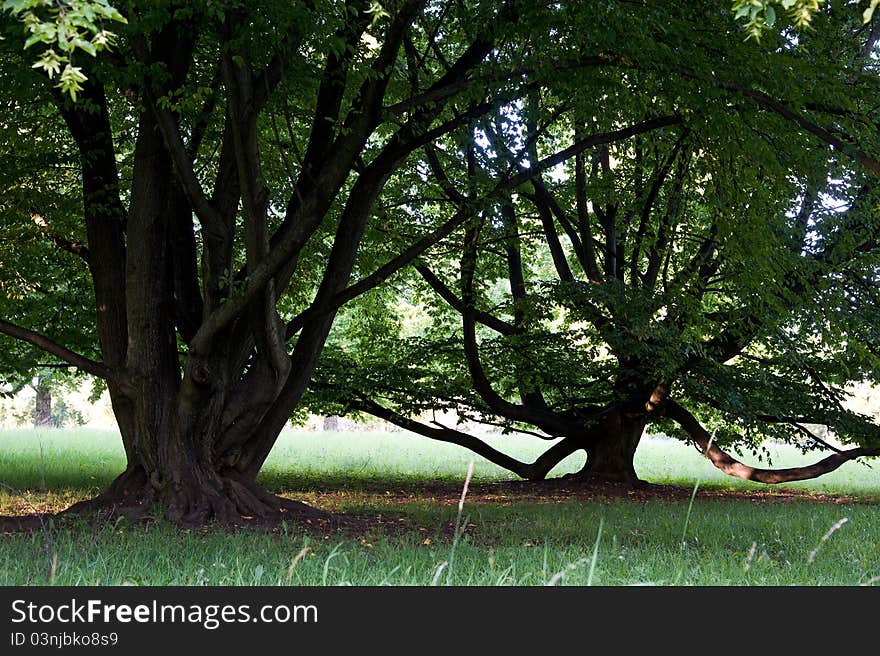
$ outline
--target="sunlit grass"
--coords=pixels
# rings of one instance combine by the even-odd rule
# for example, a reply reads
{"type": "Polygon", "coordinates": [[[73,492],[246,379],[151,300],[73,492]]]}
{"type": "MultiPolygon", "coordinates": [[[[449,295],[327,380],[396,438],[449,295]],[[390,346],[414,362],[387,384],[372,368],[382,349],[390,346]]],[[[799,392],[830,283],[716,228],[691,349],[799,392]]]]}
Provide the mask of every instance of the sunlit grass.
{"type": "MultiPolygon", "coordinates": [[[[461,520],[465,530],[455,547],[453,570],[436,577],[437,569],[450,559],[460,486],[470,461],[475,460],[474,483],[514,477],[460,449],[404,434],[285,432],[267,463],[261,478],[270,488],[332,510],[405,516],[408,530],[398,533],[376,531],[360,536],[340,534],[322,538],[310,537],[293,525],[275,534],[181,531],[160,521],[145,527],[112,522],[102,526],[85,525],[52,532],[52,551],[58,564],[51,580],[54,584],[239,585],[428,585],[433,581],[462,585],[587,585],[843,585],[878,584],[880,565],[880,479],[876,471],[852,462],[827,477],[791,486],[848,497],[840,502],[718,500],[697,494],[692,509],[687,500],[632,500],[622,499],[522,501],[511,498],[499,504],[466,499],[461,520]],[[845,516],[848,521],[823,543],[822,536],[845,516]],[[291,569],[294,558],[305,545],[310,551],[291,569]]],[[[0,431],[0,481],[24,492],[27,502],[38,508],[58,508],[98,491],[121,469],[125,460],[117,436],[110,432],[0,431]]],[[[767,488],[721,476],[692,448],[665,440],[651,440],[640,450],[636,468],[644,479],[675,484],[760,489],[767,488]]],[[[47,583],[48,564],[43,534],[0,536],[0,585],[47,583]]],[[[26,512],[25,502],[15,493],[0,492],[0,513],[26,512]]],[[[538,452],[532,440],[506,439],[513,454],[528,460],[538,452]]],[[[812,459],[789,449],[779,449],[773,465],[783,466],[812,459]]],[[[581,463],[575,458],[562,464],[553,474],[576,469],[581,463]]]]}

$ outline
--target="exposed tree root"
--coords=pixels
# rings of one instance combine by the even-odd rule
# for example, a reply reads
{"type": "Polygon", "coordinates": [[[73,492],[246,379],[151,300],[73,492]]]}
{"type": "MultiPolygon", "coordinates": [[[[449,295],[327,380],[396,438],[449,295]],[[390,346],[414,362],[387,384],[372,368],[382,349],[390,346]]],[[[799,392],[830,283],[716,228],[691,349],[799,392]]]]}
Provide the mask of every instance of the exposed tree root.
{"type": "Polygon", "coordinates": [[[155,499],[146,474],[142,466],[130,467],[115,479],[107,489],[96,497],[78,502],[53,516],[60,518],[68,516],[84,516],[88,514],[102,514],[111,513],[116,516],[123,516],[133,521],[140,521],[147,515],[150,507],[155,499]]]}
{"type": "Polygon", "coordinates": [[[44,526],[44,522],[54,515],[30,514],[32,515],[14,516],[0,516],[0,534],[5,533],[34,532],[42,530],[44,526]]]}
{"type": "Polygon", "coordinates": [[[214,525],[227,529],[272,529],[285,523],[323,531],[360,524],[351,516],[326,512],[303,503],[272,494],[256,483],[234,475],[220,476],[221,485],[204,489],[190,489],[172,497],[154,489],[142,467],[132,467],[122,474],[99,496],[79,502],[58,513],[0,517],[0,532],[18,532],[40,530],[48,519],[59,521],[75,518],[104,522],[122,517],[132,523],[142,523],[162,517],[184,528],[195,528],[214,525]]]}

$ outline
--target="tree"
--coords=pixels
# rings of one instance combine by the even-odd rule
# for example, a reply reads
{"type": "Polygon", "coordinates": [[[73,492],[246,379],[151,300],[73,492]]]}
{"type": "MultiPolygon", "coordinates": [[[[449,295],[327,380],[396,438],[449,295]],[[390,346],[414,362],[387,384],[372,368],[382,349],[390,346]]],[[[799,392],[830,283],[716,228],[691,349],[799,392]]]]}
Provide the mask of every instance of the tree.
{"type": "Polygon", "coordinates": [[[647,425],[691,441],[724,473],[774,484],[818,476],[858,457],[880,455],[880,425],[844,405],[848,384],[878,380],[880,227],[877,152],[875,35],[839,3],[813,18],[816,32],[804,48],[783,31],[745,42],[736,22],[707,3],[675,8],[650,4],[654,15],[611,2],[602,10],[573,8],[535,46],[551,51],[568,40],[604,40],[602,53],[614,69],[581,69],[547,86],[532,84],[528,95],[484,117],[445,150],[427,148],[424,166],[453,214],[490,188],[508,193],[472,214],[468,224],[433,257],[416,262],[398,282],[412,304],[424,304],[435,323],[420,334],[402,339],[377,322],[367,347],[345,333],[325,352],[314,403],[329,412],[364,411],[426,436],[462,445],[527,479],[543,479],[560,460],[579,450],[588,454],[577,480],[640,483],[632,460],[647,425]],[[466,433],[419,417],[443,407],[465,418],[557,441],[533,463],[521,462],[466,433]],[[767,438],[835,452],[813,465],[781,470],[748,467],[725,452],[731,447],[759,449],[767,438]],[[813,425],[828,427],[851,448],[837,449],[818,435],[813,425]],[[586,11],[602,28],[585,34],[586,11]],[[539,173],[548,161],[559,164],[552,176],[539,173]]]}
{"type": "MultiPolygon", "coordinates": [[[[519,2],[498,3],[349,2],[118,2],[108,15],[78,11],[78,24],[70,25],[71,8],[110,6],[102,0],[56,5],[22,0],[6,4],[18,14],[3,16],[3,102],[16,110],[1,121],[7,145],[3,152],[7,188],[49,194],[54,177],[70,176],[62,190],[76,189],[76,207],[4,205],[4,225],[33,227],[37,215],[45,217],[46,238],[14,243],[3,251],[0,271],[15,271],[16,283],[2,289],[0,332],[106,382],[127,455],[128,467],[101,496],[75,510],[113,505],[133,516],[158,503],[170,519],[193,525],[214,519],[239,524],[244,516],[274,519],[312,513],[304,505],[268,494],[254,480],[280,431],[302,398],[339,306],[381,282],[461,224],[464,218],[412,213],[398,199],[423,181],[411,155],[517,93],[519,66],[511,68],[523,23],[519,2]],[[76,307],[91,307],[91,318],[61,310],[60,286],[41,297],[28,294],[48,273],[40,261],[59,261],[76,307]],[[91,46],[112,19],[116,45],[99,52],[91,46]],[[66,321],[49,324],[40,313],[58,310],[66,321]],[[61,88],[51,74],[72,68],[61,88]],[[22,16],[29,46],[43,51],[22,50],[22,16]],[[78,46],[56,51],[71,41],[74,28],[78,46]]],[[[523,3],[535,17],[554,12],[523,3]]]]}

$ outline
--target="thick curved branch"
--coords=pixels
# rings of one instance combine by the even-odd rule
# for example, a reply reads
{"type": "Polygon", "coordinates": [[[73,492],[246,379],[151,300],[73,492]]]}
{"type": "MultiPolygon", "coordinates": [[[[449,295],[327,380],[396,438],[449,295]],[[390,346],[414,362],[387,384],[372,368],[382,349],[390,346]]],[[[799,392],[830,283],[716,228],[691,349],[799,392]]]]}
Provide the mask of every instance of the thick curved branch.
{"type": "Polygon", "coordinates": [[[516,404],[504,398],[495,391],[483,368],[476,337],[474,277],[478,252],[478,241],[482,222],[476,222],[466,230],[464,247],[461,262],[461,279],[463,306],[462,319],[465,360],[475,391],[493,412],[508,419],[532,424],[551,434],[565,434],[573,428],[570,423],[553,412],[542,408],[516,404]]]}
{"type": "Polygon", "coordinates": [[[445,426],[432,427],[407,417],[368,399],[360,399],[349,404],[350,408],[367,413],[390,422],[404,429],[432,439],[462,446],[491,462],[528,480],[543,480],[549,471],[563,459],[579,448],[571,438],[566,438],[551,447],[532,464],[528,464],[515,459],[497,450],[476,437],[445,426]]]}
{"type": "Polygon", "coordinates": [[[546,451],[531,465],[531,475],[530,480],[543,480],[555,466],[559,464],[562,460],[583,447],[582,443],[570,437],[561,440],[546,451]]]}
{"type": "Polygon", "coordinates": [[[100,378],[109,379],[113,376],[111,370],[102,363],[94,361],[74,352],[43,335],[4,320],[0,320],[0,332],[14,338],[31,344],[44,351],[53,355],[70,364],[79,368],[88,373],[100,378]]]}
{"type": "MultiPolygon", "coordinates": [[[[513,324],[518,335],[524,335],[526,331],[526,313],[524,305],[528,302],[528,298],[523,265],[520,238],[519,221],[511,199],[507,201],[502,206],[500,215],[505,232],[504,244],[511,295],[513,302],[513,324]]],[[[548,406],[541,388],[536,384],[520,384],[521,403],[546,410],[548,406]]],[[[523,371],[516,376],[521,381],[529,379],[528,373],[523,371]]],[[[524,367],[520,362],[516,368],[524,367]]]]}
{"type": "Polygon", "coordinates": [[[390,422],[404,429],[436,440],[454,444],[466,448],[483,457],[489,461],[524,478],[532,478],[532,470],[531,466],[515,459],[495,449],[476,437],[448,427],[432,427],[407,417],[370,400],[362,399],[350,404],[351,409],[362,411],[390,422]]]}
{"type": "Polygon", "coordinates": [[[434,175],[444,192],[454,203],[458,203],[460,205],[465,204],[469,201],[466,196],[457,190],[455,186],[447,175],[438,157],[435,146],[431,144],[426,144],[424,148],[429,165],[434,175]]]}
{"type": "Polygon", "coordinates": [[[838,468],[843,464],[858,457],[880,455],[880,448],[869,448],[861,447],[836,453],[812,465],[774,470],[751,467],[735,459],[712,443],[711,435],[688,410],[669,398],[665,403],[666,415],[680,425],[699,447],[704,454],[718,469],[731,476],[762,483],[775,484],[810,479],[826,474],[838,468]]]}

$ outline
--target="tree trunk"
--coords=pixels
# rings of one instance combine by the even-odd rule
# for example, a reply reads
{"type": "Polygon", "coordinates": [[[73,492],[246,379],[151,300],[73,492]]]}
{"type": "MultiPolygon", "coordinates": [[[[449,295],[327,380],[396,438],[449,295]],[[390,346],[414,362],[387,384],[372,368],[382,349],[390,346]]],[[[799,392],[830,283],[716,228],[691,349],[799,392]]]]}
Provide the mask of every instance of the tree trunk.
{"type": "Polygon", "coordinates": [[[577,480],[611,482],[635,485],[642,483],[634,469],[634,456],[647,424],[647,417],[643,415],[630,416],[622,412],[617,412],[606,420],[600,429],[590,435],[585,446],[587,453],[587,460],[583,468],[570,477],[577,480]]]}
{"type": "Polygon", "coordinates": [[[51,426],[52,396],[51,391],[47,386],[40,384],[35,388],[36,392],[34,415],[34,427],[38,428],[51,426]]]}
{"type": "MultiPolygon", "coordinates": [[[[223,403],[229,396],[223,385],[213,379],[197,382],[185,377],[179,390],[159,401],[146,399],[136,392],[132,398],[134,421],[121,417],[120,424],[133,426],[135,433],[122,435],[129,457],[127,468],[98,498],[75,505],[66,512],[113,509],[115,514],[137,519],[148,516],[155,506],[171,521],[188,526],[197,526],[213,521],[232,526],[253,526],[261,524],[275,524],[284,519],[295,521],[304,517],[326,519],[327,514],[300,503],[271,494],[256,482],[256,473],[243,466],[245,462],[266,457],[260,442],[230,440],[228,435],[237,422],[227,423],[222,420],[230,415],[230,408],[223,403]],[[175,409],[165,421],[144,421],[151,417],[150,408],[157,404],[175,409]],[[149,407],[138,408],[139,403],[149,407]]],[[[248,414],[235,412],[235,417],[248,414]]]]}
{"type": "MultiPolygon", "coordinates": [[[[266,428],[266,415],[289,417],[301,393],[281,398],[287,376],[271,365],[271,357],[244,337],[239,324],[220,334],[202,351],[189,351],[182,372],[176,331],[188,292],[174,281],[173,253],[192,244],[181,244],[173,228],[180,222],[191,225],[191,213],[174,179],[172,164],[162,144],[152,114],[142,115],[135,153],[131,200],[127,223],[128,251],[126,270],[128,340],[123,375],[108,382],[128,461],[126,469],[99,498],[70,508],[77,512],[110,507],[135,519],[149,514],[155,505],[170,521],[193,526],[215,521],[229,525],[248,525],[256,522],[275,523],[295,512],[298,516],[325,517],[325,513],[269,493],[256,483],[256,474],[284,425],[266,428]],[[240,357],[241,348],[251,356],[240,357]]],[[[305,366],[298,369],[292,379],[308,381],[323,340],[318,342],[305,366]]]]}

